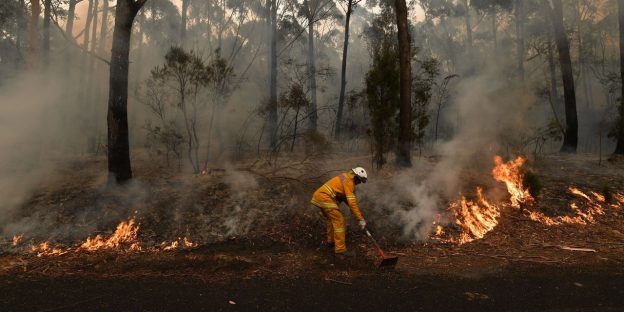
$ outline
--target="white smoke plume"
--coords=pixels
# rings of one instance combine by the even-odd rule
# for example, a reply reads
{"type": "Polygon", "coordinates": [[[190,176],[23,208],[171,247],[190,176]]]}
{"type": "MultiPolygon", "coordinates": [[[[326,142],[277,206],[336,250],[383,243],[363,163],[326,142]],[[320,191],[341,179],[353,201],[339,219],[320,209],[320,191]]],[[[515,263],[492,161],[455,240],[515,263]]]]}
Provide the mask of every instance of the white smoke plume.
{"type": "Polygon", "coordinates": [[[414,170],[403,171],[393,176],[389,186],[386,182],[374,183],[363,188],[366,196],[373,206],[391,213],[393,223],[400,225],[405,238],[420,240],[428,238],[435,217],[446,208],[447,201],[455,199],[464,191],[463,187],[462,172],[475,169],[482,173],[488,173],[491,168],[492,158],[503,142],[503,137],[510,136],[524,128],[524,117],[529,107],[535,102],[535,98],[523,88],[502,79],[503,75],[495,67],[475,77],[462,78],[456,87],[456,93],[449,112],[445,115],[455,120],[446,121],[455,124],[454,135],[452,139],[437,146],[435,152],[440,159],[433,164],[423,160],[416,161],[414,170]]]}
{"type": "Polygon", "coordinates": [[[0,145],[0,227],[14,214],[16,208],[24,202],[35,186],[35,182],[45,177],[50,170],[53,150],[47,149],[55,143],[52,139],[54,133],[58,133],[59,121],[49,117],[56,110],[63,90],[54,80],[49,80],[42,76],[22,75],[5,84],[0,89],[0,145]]]}

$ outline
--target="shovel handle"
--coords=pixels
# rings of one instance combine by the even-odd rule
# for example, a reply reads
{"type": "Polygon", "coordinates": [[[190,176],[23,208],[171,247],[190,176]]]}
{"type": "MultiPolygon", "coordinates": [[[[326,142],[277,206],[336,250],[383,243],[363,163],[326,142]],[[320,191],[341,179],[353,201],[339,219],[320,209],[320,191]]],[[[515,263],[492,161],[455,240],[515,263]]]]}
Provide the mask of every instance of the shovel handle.
{"type": "Polygon", "coordinates": [[[373,237],[371,233],[366,229],[365,231],[367,236],[370,238],[378,250],[381,256],[384,257],[385,257],[385,254],[381,248],[373,237]]]}

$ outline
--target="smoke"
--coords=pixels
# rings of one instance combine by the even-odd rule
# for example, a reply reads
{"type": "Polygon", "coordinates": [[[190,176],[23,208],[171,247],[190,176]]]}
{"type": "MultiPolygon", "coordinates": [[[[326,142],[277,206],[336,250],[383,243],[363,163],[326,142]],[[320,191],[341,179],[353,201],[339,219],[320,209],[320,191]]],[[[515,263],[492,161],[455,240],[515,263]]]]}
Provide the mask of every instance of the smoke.
{"type": "Polygon", "coordinates": [[[117,222],[131,215],[145,199],[146,189],[137,180],[121,188],[106,188],[106,166],[92,151],[87,152],[90,140],[96,132],[94,124],[90,124],[91,131],[84,131],[85,123],[89,118],[96,101],[86,101],[77,95],[82,91],[72,87],[71,73],[65,73],[66,80],[60,79],[60,64],[53,64],[50,69],[34,73],[24,73],[3,81],[0,90],[0,235],[5,236],[26,233],[28,237],[40,237],[52,239],[82,238],[102,225],[110,226],[110,222],[117,222]],[[98,163],[96,173],[89,164],[98,163]]]}
{"type": "MultiPolygon", "coordinates": [[[[503,146],[508,138],[523,131],[525,126],[524,118],[527,111],[535,101],[534,97],[522,87],[501,79],[500,67],[490,67],[477,76],[464,78],[456,85],[456,92],[446,122],[455,124],[454,135],[451,139],[436,146],[435,151],[440,160],[432,164],[425,160],[417,160],[414,169],[401,172],[394,176],[389,185],[384,181],[365,186],[366,197],[374,206],[391,213],[393,223],[401,226],[404,238],[421,240],[426,239],[431,230],[432,224],[437,215],[445,209],[447,201],[455,199],[466,187],[469,181],[463,178],[466,172],[488,173],[492,166],[493,155],[503,146]]],[[[491,181],[478,181],[483,185],[491,181]]]]}
{"type": "Polygon", "coordinates": [[[50,134],[58,131],[58,121],[51,118],[62,95],[58,83],[45,77],[25,74],[14,79],[0,88],[0,205],[0,227],[13,216],[16,208],[22,204],[35,187],[35,182],[45,177],[52,170],[51,156],[54,152],[49,149],[52,142],[50,134]]]}
{"type": "Polygon", "coordinates": [[[230,211],[225,214],[225,219],[223,223],[226,229],[225,235],[230,236],[243,234],[247,232],[254,221],[257,212],[254,208],[255,201],[257,200],[257,196],[252,196],[252,192],[258,189],[259,185],[254,176],[246,172],[238,171],[234,169],[230,168],[227,175],[225,176],[224,181],[232,191],[231,198],[234,204],[230,211]]]}

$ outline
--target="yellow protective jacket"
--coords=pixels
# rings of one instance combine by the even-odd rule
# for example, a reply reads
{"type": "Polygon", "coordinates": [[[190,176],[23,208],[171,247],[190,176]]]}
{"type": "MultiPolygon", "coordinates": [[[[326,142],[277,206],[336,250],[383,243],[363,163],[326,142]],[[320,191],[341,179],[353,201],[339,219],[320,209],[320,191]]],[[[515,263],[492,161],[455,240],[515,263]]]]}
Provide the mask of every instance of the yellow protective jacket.
{"type": "Polygon", "coordinates": [[[357,220],[363,220],[363,217],[357,203],[355,195],[355,175],[349,171],[331,179],[315,191],[312,198],[311,203],[316,206],[323,209],[330,209],[334,208],[338,209],[338,203],[342,201],[347,203],[357,220]]]}

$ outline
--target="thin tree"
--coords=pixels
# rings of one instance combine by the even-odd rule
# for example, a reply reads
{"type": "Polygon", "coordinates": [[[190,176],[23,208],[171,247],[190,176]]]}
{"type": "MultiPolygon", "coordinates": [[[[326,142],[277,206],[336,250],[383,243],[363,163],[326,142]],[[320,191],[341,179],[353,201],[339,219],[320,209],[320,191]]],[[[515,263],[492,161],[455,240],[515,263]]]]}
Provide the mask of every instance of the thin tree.
{"type": "Polygon", "coordinates": [[[405,0],[395,0],[395,7],[398,35],[399,53],[400,75],[400,98],[399,121],[399,128],[396,163],[401,166],[411,166],[411,144],[413,135],[412,124],[411,89],[412,80],[411,75],[411,46],[408,21],[407,18],[407,8],[405,0]]]}
{"type": "Polygon", "coordinates": [[[94,0],[89,0],[85,25],[83,32],[83,39],[81,67],[81,76],[80,80],[83,81],[84,79],[84,75],[86,74],[87,56],[89,49],[91,24],[93,19],[93,13],[97,11],[96,7],[94,11],[93,3],[94,5],[94,0]]]}
{"type": "Polygon", "coordinates": [[[515,0],[515,5],[514,11],[516,31],[516,37],[517,59],[518,65],[517,72],[521,82],[524,82],[525,78],[524,62],[525,54],[524,26],[524,0],[515,0]]]}
{"type": "Polygon", "coordinates": [[[182,0],[181,24],[181,45],[184,46],[186,40],[187,24],[187,13],[190,2],[190,0],[182,0]]]}
{"type": "Polygon", "coordinates": [[[475,66],[475,60],[473,48],[473,38],[471,21],[470,8],[468,0],[463,0],[463,4],[465,11],[464,18],[466,30],[466,47],[468,55],[469,62],[468,67],[468,74],[472,74],[474,70],[475,66]]]}
{"type": "Polygon", "coordinates": [[[341,73],[341,81],[339,99],[335,128],[335,138],[337,139],[341,136],[342,119],[345,96],[346,82],[347,53],[348,52],[349,36],[350,20],[354,7],[362,0],[347,0],[347,4],[346,17],[344,31],[345,34],[343,46],[343,51],[341,73]]]}
{"type": "Polygon", "coordinates": [[[277,15],[278,5],[277,0],[267,0],[268,12],[269,14],[268,18],[270,26],[269,32],[270,40],[270,85],[268,115],[270,131],[270,145],[272,149],[276,148],[278,141],[278,130],[277,83],[277,15]]]}
{"type": "Polygon", "coordinates": [[[43,32],[42,55],[43,66],[46,67],[49,65],[50,57],[50,31],[52,8],[52,0],[44,0],[44,9],[43,32]]]}
{"type": "Polygon", "coordinates": [[[108,34],[108,21],[109,5],[108,0],[103,0],[102,17],[102,21],[100,33],[100,37],[98,49],[98,54],[103,56],[105,52],[106,42],[108,34]]]}
{"type": "MultiPolygon", "coordinates": [[[[622,96],[620,97],[618,122],[617,127],[617,141],[616,148],[614,152],[615,154],[624,155],[624,83],[621,84],[622,92],[622,96]]],[[[623,82],[624,80],[624,0],[618,0],[618,14],[620,38],[619,37],[620,49],[620,75],[623,82]]]]}
{"type": "Polygon", "coordinates": [[[38,57],[39,26],[39,17],[41,10],[39,0],[31,0],[31,15],[29,27],[29,42],[28,55],[27,66],[29,69],[33,69],[37,67],[38,57]]]}
{"type": "Polygon", "coordinates": [[[327,17],[334,6],[333,0],[304,0],[302,10],[304,16],[307,21],[308,35],[308,49],[307,53],[308,61],[308,76],[309,91],[311,95],[309,118],[310,118],[310,127],[314,132],[317,128],[317,122],[318,118],[317,109],[317,97],[316,68],[316,64],[314,42],[315,29],[314,27],[317,22],[327,17]]]}
{"type": "Polygon", "coordinates": [[[68,4],[69,4],[67,12],[67,21],[65,30],[66,34],[69,38],[73,38],[73,27],[75,16],[75,10],[76,6],[81,0],[69,0],[68,4]]]}
{"type": "Polygon", "coordinates": [[[543,0],[544,6],[549,13],[553,28],[556,43],[558,50],[564,90],[564,97],[566,121],[563,144],[561,148],[561,152],[565,152],[576,153],[578,142],[578,122],[573,71],[570,53],[570,43],[565,29],[563,17],[563,6],[561,0],[553,0],[551,5],[548,0],[543,0]]]}
{"type": "Polygon", "coordinates": [[[138,12],[147,0],[118,0],[115,11],[115,22],[111,52],[108,112],[107,118],[108,132],[107,140],[108,144],[108,160],[109,182],[122,183],[132,178],[129,143],[128,119],[127,112],[129,59],[130,43],[133,22],[138,12]]]}

